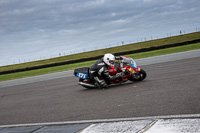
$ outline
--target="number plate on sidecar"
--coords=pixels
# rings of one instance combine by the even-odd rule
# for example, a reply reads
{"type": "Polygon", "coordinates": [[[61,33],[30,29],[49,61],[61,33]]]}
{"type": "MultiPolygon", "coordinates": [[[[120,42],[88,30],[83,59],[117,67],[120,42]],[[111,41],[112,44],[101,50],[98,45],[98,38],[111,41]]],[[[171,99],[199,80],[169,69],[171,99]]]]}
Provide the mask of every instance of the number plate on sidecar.
{"type": "Polygon", "coordinates": [[[83,79],[87,79],[88,75],[89,74],[81,73],[77,73],[76,76],[82,78],[83,79]]]}

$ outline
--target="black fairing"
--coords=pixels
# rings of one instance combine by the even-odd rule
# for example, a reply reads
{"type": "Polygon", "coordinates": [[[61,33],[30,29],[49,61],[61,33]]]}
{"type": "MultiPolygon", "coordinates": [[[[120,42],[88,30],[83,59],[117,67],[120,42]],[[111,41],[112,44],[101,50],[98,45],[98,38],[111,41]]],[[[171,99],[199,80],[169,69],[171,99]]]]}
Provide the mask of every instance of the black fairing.
{"type": "Polygon", "coordinates": [[[83,68],[78,68],[74,70],[74,75],[76,75],[78,73],[84,73],[89,74],[89,67],[81,67],[83,68]]]}

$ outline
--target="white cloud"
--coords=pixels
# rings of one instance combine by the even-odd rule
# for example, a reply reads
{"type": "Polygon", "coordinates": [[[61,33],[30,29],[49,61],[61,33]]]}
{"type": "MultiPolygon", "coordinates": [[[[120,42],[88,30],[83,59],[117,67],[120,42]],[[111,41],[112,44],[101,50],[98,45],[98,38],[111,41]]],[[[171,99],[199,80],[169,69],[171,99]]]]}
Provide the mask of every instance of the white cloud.
{"type": "Polygon", "coordinates": [[[88,49],[93,49],[96,47],[100,48],[109,43],[115,43],[127,40],[136,40],[140,37],[158,35],[162,36],[170,32],[175,34],[175,32],[185,28],[185,30],[194,29],[199,26],[200,0],[176,0],[178,1],[170,0],[165,0],[161,1],[157,0],[103,0],[69,0],[65,1],[61,0],[26,0],[20,3],[18,0],[1,0],[0,3],[0,49],[0,56],[2,57],[0,60],[0,66],[4,62],[14,57],[20,59],[27,57],[40,56],[49,56],[53,53],[66,52],[66,50],[71,51],[83,49],[85,47],[88,49]],[[30,52],[24,52],[24,48],[28,51],[30,52]]]}
{"type": "Polygon", "coordinates": [[[95,0],[91,1],[86,2],[86,4],[84,5],[90,6],[94,6],[103,5],[105,2],[105,0],[95,0]]]}
{"type": "Polygon", "coordinates": [[[9,17],[13,16],[17,16],[20,15],[29,14],[35,11],[35,9],[33,8],[29,8],[25,9],[20,9],[8,10],[10,11],[0,13],[0,17],[6,17],[11,16],[9,17]]]}
{"type": "Polygon", "coordinates": [[[152,2],[155,0],[144,0],[142,1],[146,3],[147,1],[147,3],[152,2]]]}
{"type": "Polygon", "coordinates": [[[130,22],[128,21],[130,20],[124,19],[117,19],[119,20],[114,20],[103,23],[103,26],[108,26],[106,27],[111,26],[117,26],[124,25],[130,22]]]}

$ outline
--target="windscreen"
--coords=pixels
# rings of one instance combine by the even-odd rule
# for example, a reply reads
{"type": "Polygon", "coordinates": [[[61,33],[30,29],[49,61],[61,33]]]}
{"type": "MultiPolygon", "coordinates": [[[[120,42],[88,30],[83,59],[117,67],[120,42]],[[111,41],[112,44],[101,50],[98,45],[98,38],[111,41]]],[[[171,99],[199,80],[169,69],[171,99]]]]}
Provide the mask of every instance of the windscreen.
{"type": "Polygon", "coordinates": [[[122,56],[122,62],[126,64],[127,66],[131,66],[132,64],[132,60],[133,59],[129,58],[122,56]]]}
{"type": "Polygon", "coordinates": [[[129,57],[122,56],[122,61],[126,66],[130,66],[136,69],[137,67],[137,66],[135,62],[132,58],[127,58],[129,57]]]}

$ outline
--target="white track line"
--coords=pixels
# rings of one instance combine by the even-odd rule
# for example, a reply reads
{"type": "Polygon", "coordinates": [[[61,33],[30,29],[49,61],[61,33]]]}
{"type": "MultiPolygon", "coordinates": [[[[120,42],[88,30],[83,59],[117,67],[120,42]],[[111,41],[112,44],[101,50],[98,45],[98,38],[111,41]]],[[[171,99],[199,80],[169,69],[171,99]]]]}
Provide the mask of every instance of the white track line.
{"type": "Polygon", "coordinates": [[[108,119],[103,119],[89,120],[73,121],[54,122],[38,123],[22,124],[5,125],[1,125],[0,128],[18,127],[37,126],[44,126],[61,125],[67,125],[78,124],[95,123],[102,123],[111,122],[128,121],[144,120],[153,119],[173,119],[194,118],[200,118],[200,114],[186,114],[182,115],[173,115],[161,116],[157,116],[141,117],[125,118],[108,119]]]}

